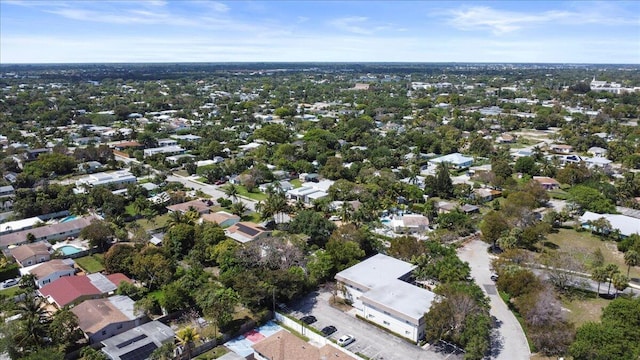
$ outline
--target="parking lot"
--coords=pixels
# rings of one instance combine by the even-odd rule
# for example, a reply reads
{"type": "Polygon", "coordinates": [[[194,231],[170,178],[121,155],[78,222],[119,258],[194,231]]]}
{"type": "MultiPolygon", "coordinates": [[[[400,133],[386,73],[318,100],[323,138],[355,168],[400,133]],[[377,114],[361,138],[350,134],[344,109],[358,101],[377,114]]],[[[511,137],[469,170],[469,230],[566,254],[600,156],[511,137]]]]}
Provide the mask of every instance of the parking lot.
{"type": "Polygon", "coordinates": [[[356,340],[344,348],[354,353],[363,355],[373,360],[399,360],[414,359],[418,360],[437,359],[462,359],[461,355],[449,348],[440,346],[423,349],[357,318],[351,314],[345,313],[329,305],[330,293],[325,291],[319,291],[311,294],[299,301],[289,305],[288,314],[298,319],[306,315],[314,315],[318,321],[307,326],[320,330],[327,326],[332,325],[336,327],[337,331],[328,337],[335,341],[345,334],[353,335],[356,340]]]}

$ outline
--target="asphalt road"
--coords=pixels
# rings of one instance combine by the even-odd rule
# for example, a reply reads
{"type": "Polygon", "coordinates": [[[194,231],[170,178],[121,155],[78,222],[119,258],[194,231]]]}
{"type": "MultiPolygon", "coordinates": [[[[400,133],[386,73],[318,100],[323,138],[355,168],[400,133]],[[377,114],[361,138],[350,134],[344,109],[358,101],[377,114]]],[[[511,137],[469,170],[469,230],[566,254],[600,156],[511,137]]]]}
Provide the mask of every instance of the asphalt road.
{"type": "Polygon", "coordinates": [[[305,315],[311,314],[317,318],[317,322],[309,325],[320,331],[324,326],[332,325],[337,328],[337,332],[329,336],[335,340],[346,334],[354,336],[357,340],[345,348],[352,352],[362,354],[373,360],[453,360],[462,359],[462,355],[435,351],[437,350],[433,347],[426,349],[413,345],[398,337],[388,333],[366,322],[356,318],[351,314],[342,312],[328,304],[331,294],[326,291],[312,293],[301,300],[289,305],[289,315],[299,318],[305,315]]]}
{"type": "Polygon", "coordinates": [[[497,292],[494,282],[491,280],[490,255],[487,251],[489,245],[479,240],[474,240],[469,242],[463,247],[458,250],[458,254],[461,259],[469,263],[471,270],[471,275],[477,283],[489,297],[491,308],[490,313],[494,320],[495,327],[492,335],[491,352],[491,359],[508,360],[529,359],[531,354],[524,332],[519,323],[497,292]]]}
{"type": "MultiPolygon", "coordinates": [[[[201,191],[215,199],[222,197],[227,199],[227,197],[223,191],[219,189],[219,186],[206,184],[198,182],[188,177],[184,177],[172,174],[167,176],[167,181],[172,182],[177,182],[181,183],[186,187],[201,191]]],[[[255,211],[255,207],[256,201],[250,199],[244,198],[239,197],[238,200],[244,203],[249,210],[255,211]]]]}

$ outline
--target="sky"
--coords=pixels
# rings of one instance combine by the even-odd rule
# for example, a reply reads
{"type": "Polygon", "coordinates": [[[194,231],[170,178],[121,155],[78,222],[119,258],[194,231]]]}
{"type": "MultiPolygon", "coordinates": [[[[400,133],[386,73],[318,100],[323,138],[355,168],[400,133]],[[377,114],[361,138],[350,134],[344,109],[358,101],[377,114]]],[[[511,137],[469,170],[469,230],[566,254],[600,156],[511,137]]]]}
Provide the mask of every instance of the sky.
{"type": "Polygon", "coordinates": [[[454,62],[595,63],[640,64],[640,1],[400,1],[165,1],[161,0],[133,1],[89,1],[0,0],[0,64],[19,63],[216,62],[454,62]]]}

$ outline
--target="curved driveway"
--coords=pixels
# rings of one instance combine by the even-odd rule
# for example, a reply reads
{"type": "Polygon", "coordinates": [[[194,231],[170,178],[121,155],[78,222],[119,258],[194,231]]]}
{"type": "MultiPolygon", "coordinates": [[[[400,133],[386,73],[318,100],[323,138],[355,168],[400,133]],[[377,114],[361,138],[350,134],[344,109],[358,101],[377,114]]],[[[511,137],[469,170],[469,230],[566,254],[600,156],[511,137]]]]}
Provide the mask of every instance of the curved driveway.
{"type": "Polygon", "coordinates": [[[470,266],[472,276],[477,283],[489,297],[491,307],[490,314],[494,318],[495,326],[492,336],[491,353],[491,358],[501,360],[510,360],[529,359],[531,354],[525,335],[519,323],[497,292],[494,282],[490,279],[491,273],[490,265],[491,257],[487,250],[489,245],[479,240],[474,240],[469,242],[458,250],[458,254],[461,260],[468,262],[470,266]]]}

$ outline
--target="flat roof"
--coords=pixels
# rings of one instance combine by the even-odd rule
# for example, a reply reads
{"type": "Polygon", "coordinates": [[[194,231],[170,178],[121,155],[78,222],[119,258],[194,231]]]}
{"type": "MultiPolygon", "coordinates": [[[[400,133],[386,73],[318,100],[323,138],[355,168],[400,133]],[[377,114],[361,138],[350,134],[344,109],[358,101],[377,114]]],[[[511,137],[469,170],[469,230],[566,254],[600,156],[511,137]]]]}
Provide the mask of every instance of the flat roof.
{"type": "Polygon", "coordinates": [[[371,289],[388,284],[409,273],[415,268],[415,265],[409,263],[383,254],[378,254],[336,274],[336,279],[340,280],[344,280],[361,285],[366,288],[371,289]]]}
{"type": "Polygon", "coordinates": [[[426,309],[429,309],[436,296],[433,292],[427,290],[400,280],[394,280],[384,285],[373,288],[361,296],[361,301],[370,306],[395,313],[395,315],[412,322],[418,326],[425,313],[426,309]]]}

